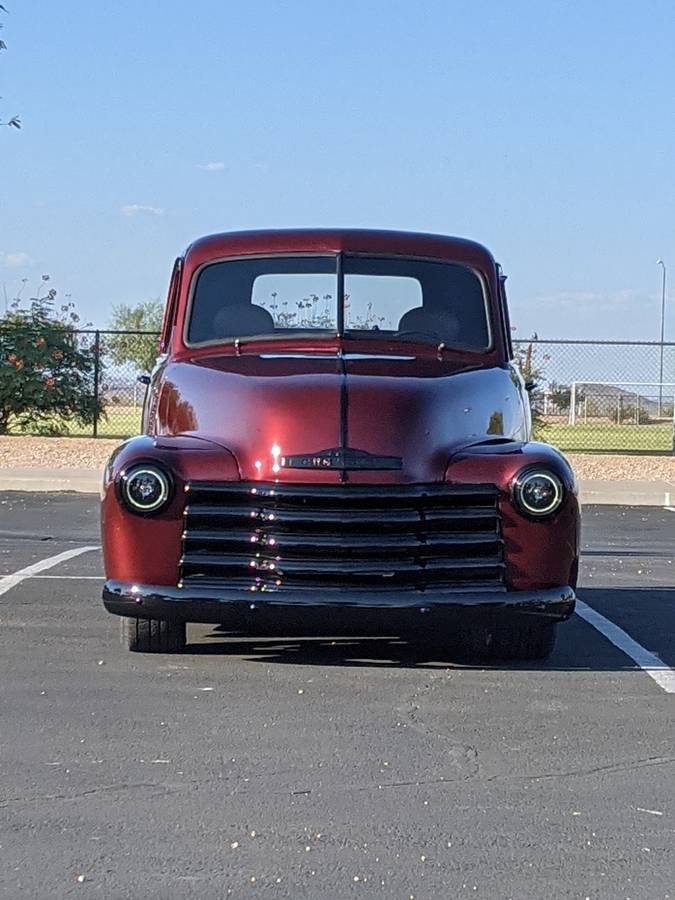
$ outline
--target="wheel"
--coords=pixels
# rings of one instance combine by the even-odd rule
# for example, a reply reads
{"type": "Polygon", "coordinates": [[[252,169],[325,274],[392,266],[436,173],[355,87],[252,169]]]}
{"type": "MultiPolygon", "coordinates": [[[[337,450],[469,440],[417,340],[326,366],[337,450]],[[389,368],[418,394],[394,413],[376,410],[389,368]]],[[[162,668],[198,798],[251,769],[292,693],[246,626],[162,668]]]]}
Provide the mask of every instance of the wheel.
{"type": "Polygon", "coordinates": [[[516,622],[499,622],[477,626],[469,632],[471,650],[479,655],[490,659],[519,660],[542,660],[548,657],[554,649],[557,630],[556,623],[533,621],[520,621],[516,622]]]}
{"type": "Polygon", "coordinates": [[[120,635],[122,646],[133,652],[170,653],[182,652],[186,644],[186,623],[182,621],[145,619],[122,616],[120,620],[120,635]]]}

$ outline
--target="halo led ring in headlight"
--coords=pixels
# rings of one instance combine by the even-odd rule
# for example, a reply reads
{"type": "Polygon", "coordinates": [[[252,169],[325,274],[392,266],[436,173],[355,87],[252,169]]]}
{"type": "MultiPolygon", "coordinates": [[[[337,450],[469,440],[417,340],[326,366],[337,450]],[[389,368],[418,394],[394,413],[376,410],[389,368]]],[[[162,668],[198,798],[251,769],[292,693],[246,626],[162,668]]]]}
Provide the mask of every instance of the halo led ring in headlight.
{"type": "Polygon", "coordinates": [[[125,503],[132,511],[140,513],[151,513],[158,512],[170,499],[171,485],[167,474],[160,468],[150,464],[139,464],[131,468],[122,475],[120,486],[121,493],[125,503]]]}
{"type": "Polygon", "coordinates": [[[514,497],[521,510],[527,515],[533,517],[542,517],[551,515],[559,508],[564,496],[564,491],[562,483],[556,475],[549,471],[533,469],[522,473],[517,477],[514,483],[514,497]]]}

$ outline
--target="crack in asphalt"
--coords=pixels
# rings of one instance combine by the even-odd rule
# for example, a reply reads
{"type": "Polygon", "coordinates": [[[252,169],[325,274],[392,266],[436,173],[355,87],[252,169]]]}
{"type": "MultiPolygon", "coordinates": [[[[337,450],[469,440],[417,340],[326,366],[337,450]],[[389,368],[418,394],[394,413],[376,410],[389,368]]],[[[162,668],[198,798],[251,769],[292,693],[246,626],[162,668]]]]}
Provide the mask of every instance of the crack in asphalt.
{"type": "Polygon", "coordinates": [[[3,808],[13,803],[27,803],[58,800],[63,800],[67,801],[81,799],[86,797],[103,793],[117,792],[142,788],[160,789],[166,794],[174,792],[177,788],[172,788],[165,784],[141,782],[142,783],[136,783],[102,786],[73,794],[52,794],[23,797],[0,798],[0,808],[3,808]]]}
{"type": "MultiPolygon", "coordinates": [[[[446,784],[454,784],[458,782],[490,783],[498,780],[513,781],[535,781],[560,778],[575,777],[584,777],[595,774],[624,772],[643,768],[661,766],[675,763],[675,758],[651,757],[643,760],[638,760],[634,762],[589,768],[556,773],[547,773],[536,775],[520,775],[503,773],[482,777],[478,777],[476,773],[468,773],[462,776],[442,776],[430,779],[414,779],[410,780],[366,785],[341,785],[340,790],[357,792],[373,790],[384,790],[393,788],[413,786],[417,787],[446,784]]],[[[312,793],[312,789],[291,791],[291,795],[308,795],[312,793]]],[[[466,748],[475,752],[474,748],[466,748]]]]}
{"type": "MultiPolygon", "coordinates": [[[[343,784],[333,786],[341,791],[352,791],[357,792],[377,790],[385,790],[402,787],[418,787],[466,782],[489,783],[500,780],[511,781],[534,781],[575,777],[585,777],[600,774],[610,774],[675,764],[675,757],[650,757],[616,764],[559,772],[524,775],[500,773],[489,776],[478,776],[479,768],[477,761],[475,771],[459,775],[440,776],[435,778],[415,778],[407,780],[356,785],[343,784]]],[[[73,794],[53,794],[24,797],[0,798],[0,809],[14,803],[28,803],[60,800],[69,801],[81,799],[98,794],[143,789],[159,790],[165,795],[177,792],[195,784],[206,784],[216,781],[221,783],[231,779],[215,778],[193,779],[177,784],[141,782],[102,786],[73,794]]],[[[285,794],[293,796],[307,796],[314,792],[314,788],[297,789],[293,790],[275,791],[274,794],[285,794]]],[[[459,748],[469,758],[475,760],[478,754],[475,748],[470,747],[459,748]]],[[[277,773],[269,773],[269,777],[274,777],[277,773]]]]}
{"type": "Polygon", "coordinates": [[[534,775],[498,774],[482,779],[486,781],[505,780],[541,780],[572,777],[583,777],[596,774],[625,772],[643,768],[667,765],[675,763],[675,757],[649,757],[644,759],[613,764],[560,772],[546,773],[534,775]]]}

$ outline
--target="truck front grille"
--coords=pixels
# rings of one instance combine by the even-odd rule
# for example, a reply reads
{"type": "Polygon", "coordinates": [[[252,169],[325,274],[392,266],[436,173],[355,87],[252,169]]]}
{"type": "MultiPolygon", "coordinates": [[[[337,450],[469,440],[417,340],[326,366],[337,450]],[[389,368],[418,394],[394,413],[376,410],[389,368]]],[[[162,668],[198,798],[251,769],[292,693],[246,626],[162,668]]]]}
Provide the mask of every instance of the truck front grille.
{"type": "Polygon", "coordinates": [[[495,485],[348,485],[191,482],[187,486],[180,583],[264,592],[305,589],[425,590],[430,589],[499,589],[504,587],[504,563],[495,485]]]}

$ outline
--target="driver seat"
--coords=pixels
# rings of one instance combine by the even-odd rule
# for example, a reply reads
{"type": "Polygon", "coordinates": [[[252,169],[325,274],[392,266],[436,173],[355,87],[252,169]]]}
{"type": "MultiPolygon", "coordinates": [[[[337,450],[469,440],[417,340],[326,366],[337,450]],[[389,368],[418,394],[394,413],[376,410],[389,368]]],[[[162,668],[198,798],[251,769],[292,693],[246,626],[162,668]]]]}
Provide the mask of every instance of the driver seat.
{"type": "Polygon", "coordinates": [[[424,332],[436,336],[441,340],[456,343],[459,336],[459,322],[456,316],[449,310],[436,310],[432,311],[422,306],[407,311],[401,318],[398,325],[398,332],[424,332]]]}
{"type": "Polygon", "coordinates": [[[229,337],[263,335],[268,335],[274,333],[274,320],[270,312],[261,307],[248,302],[227,305],[220,309],[214,318],[214,329],[217,337],[229,337]]]}

